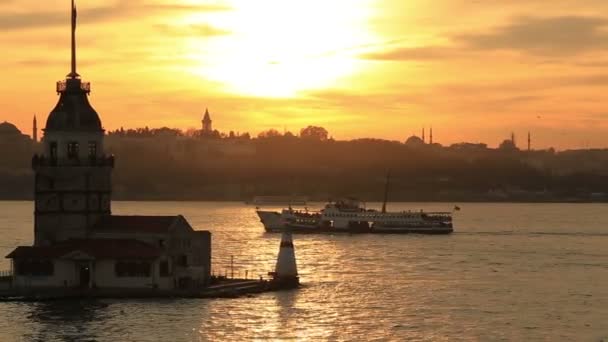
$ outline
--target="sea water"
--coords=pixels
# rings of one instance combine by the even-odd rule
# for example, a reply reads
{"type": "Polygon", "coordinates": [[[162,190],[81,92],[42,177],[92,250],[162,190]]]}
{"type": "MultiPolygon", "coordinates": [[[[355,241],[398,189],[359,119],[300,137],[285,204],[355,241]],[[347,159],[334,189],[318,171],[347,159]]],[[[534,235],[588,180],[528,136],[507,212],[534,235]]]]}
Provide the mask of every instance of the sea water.
{"type": "MultiPolygon", "coordinates": [[[[566,341],[608,341],[608,204],[529,204],[457,203],[461,210],[454,213],[455,234],[443,236],[401,235],[294,235],[296,257],[303,287],[298,290],[262,294],[247,298],[219,299],[59,301],[42,303],[0,303],[0,341],[137,341],[340,340],[451,341],[455,340],[566,341]]],[[[281,235],[265,233],[252,206],[232,202],[113,202],[113,214],[184,215],[195,229],[212,231],[213,273],[230,274],[230,258],[234,257],[234,276],[264,277],[273,269],[281,235]]],[[[30,245],[33,239],[33,204],[29,202],[0,202],[0,253],[7,255],[16,245],[30,245]]],[[[451,210],[456,203],[389,203],[389,210],[451,210]]],[[[10,269],[8,259],[2,259],[0,269],[10,269]]],[[[380,208],[378,202],[367,207],[380,208]]]]}

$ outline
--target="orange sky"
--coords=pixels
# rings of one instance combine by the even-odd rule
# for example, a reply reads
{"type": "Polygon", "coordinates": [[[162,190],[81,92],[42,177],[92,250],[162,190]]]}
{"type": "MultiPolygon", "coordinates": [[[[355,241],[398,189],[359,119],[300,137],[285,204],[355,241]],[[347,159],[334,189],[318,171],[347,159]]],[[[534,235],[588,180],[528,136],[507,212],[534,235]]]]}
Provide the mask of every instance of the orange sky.
{"type": "MultiPolygon", "coordinates": [[[[106,129],[141,126],[199,127],[204,108],[209,106],[216,129],[255,133],[270,128],[295,131],[309,124],[322,125],[337,139],[375,137],[400,140],[432,124],[437,142],[483,141],[494,147],[513,131],[522,141],[528,130],[532,131],[534,148],[608,147],[608,10],[607,0],[502,1],[427,0],[255,0],[198,1],[140,0],[122,1],[80,0],[78,4],[78,72],[92,84],[91,102],[100,115],[106,129]]],[[[32,115],[36,112],[42,125],[56,102],[55,83],[69,73],[69,0],[0,0],[0,44],[3,54],[0,63],[3,79],[0,85],[0,121],[11,121],[29,135],[32,115]]]]}

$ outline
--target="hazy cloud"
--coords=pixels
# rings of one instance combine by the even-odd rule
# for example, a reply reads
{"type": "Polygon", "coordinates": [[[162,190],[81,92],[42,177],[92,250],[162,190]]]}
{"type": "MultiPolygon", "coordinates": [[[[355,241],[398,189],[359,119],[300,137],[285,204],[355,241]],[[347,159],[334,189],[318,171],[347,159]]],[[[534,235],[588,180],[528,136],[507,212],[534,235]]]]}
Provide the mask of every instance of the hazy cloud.
{"type": "MultiPolygon", "coordinates": [[[[158,13],[175,12],[198,12],[221,11],[230,10],[228,6],[207,4],[193,5],[167,4],[147,4],[137,1],[121,1],[114,5],[110,6],[104,6],[92,8],[78,9],[78,16],[86,19],[83,24],[88,24],[109,19],[126,18],[135,16],[139,17],[158,13]]],[[[0,30],[14,30],[38,28],[42,28],[56,26],[65,26],[69,21],[69,7],[68,10],[58,11],[24,12],[18,12],[10,10],[0,10],[0,30]]]]}
{"type": "Polygon", "coordinates": [[[205,37],[218,36],[230,34],[230,32],[207,24],[191,24],[193,25],[180,26],[162,25],[158,25],[155,27],[164,33],[175,36],[200,36],[205,37]]]}
{"type": "Polygon", "coordinates": [[[600,49],[608,49],[608,18],[598,17],[572,16],[564,16],[548,18],[524,17],[517,17],[509,25],[493,28],[489,28],[487,33],[463,33],[446,37],[454,44],[450,46],[429,46],[389,48],[387,44],[381,50],[362,54],[361,57],[365,59],[387,61],[430,61],[460,56],[468,51],[511,50],[541,56],[561,58],[600,49]]]}
{"type": "Polygon", "coordinates": [[[45,27],[63,24],[65,25],[66,19],[65,13],[55,12],[25,13],[10,13],[6,12],[4,13],[0,13],[0,29],[5,30],[22,29],[36,27],[45,27]]]}
{"type": "Polygon", "coordinates": [[[408,60],[413,61],[421,60],[419,61],[441,59],[453,56],[458,52],[455,49],[446,47],[436,46],[429,46],[425,47],[413,47],[415,48],[407,47],[394,49],[385,51],[381,51],[362,54],[361,57],[365,59],[388,61],[404,61],[408,60]]]}
{"type": "Polygon", "coordinates": [[[492,29],[489,33],[475,34],[463,34],[455,37],[456,40],[471,48],[483,50],[514,50],[537,55],[565,56],[578,54],[593,50],[608,48],[608,31],[604,30],[608,25],[608,18],[598,17],[564,16],[560,17],[545,18],[523,17],[517,18],[508,25],[492,29]]]}

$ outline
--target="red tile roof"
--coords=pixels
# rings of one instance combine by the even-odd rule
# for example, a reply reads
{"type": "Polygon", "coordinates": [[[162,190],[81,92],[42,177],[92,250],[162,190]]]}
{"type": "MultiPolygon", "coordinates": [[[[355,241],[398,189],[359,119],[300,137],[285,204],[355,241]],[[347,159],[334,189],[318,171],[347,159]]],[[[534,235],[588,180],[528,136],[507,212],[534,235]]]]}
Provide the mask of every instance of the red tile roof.
{"type": "Polygon", "coordinates": [[[19,246],[5,258],[17,259],[22,258],[50,259],[62,257],[73,252],[81,252],[97,259],[153,259],[159,257],[161,252],[160,249],[140,241],[132,239],[71,239],[49,246],[19,246]]]}
{"type": "Polygon", "coordinates": [[[181,216],[122,216],[112,215],[103,217],[101,219],[95,226],[93,229],[95,231],[130,232],[158,234],[162,234],[167,233],[172,224],[181,216]]]}

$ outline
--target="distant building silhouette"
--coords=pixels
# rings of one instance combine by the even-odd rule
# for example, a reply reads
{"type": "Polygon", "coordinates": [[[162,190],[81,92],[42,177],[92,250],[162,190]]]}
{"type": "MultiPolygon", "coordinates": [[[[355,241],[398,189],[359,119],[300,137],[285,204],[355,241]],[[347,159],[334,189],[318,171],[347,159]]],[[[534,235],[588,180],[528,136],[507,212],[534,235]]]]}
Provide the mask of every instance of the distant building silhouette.
{"type": "Polygon", "coordinates": [[[510,139],[506,139],[500,144],[498,148],[501,150],[506,151],[517,151],[518,149],[515,142],[515,136],[513,132],[512,131],[510,139]]]}
{"type": "Polygon", "coordinates": [[[527,148],[528,151],[531,151],[531,135],[529,131],[528,132],[527,148]]]}
{"type": "Polygon", "coordinates": [[[456,143],[449,146],[449,149],[460,151],[484,151],[488,150],[487,144],[483,143],[476,143],[463,142],[459,143],[456,143]]]}
{"type": "Polygon", "coordinates": [[[37,122],[36,115],[34,115],[33,122],[33,127],[32,138],[34,143],[37,143],[38,141],[37,135],[38,131],[37,126],[37,122]]]}
{"type": "Polygon", "coordinates": [[[212,126],[212,122],[208,109],[206,108],[202,122],[202,133],[205,134],[209,134],[213,131],[212,126]]]}
{"type": "Polygon", "coordinates": [[[0,123],[0,136],[5,138],[9,137],[13,138],[18,137],[24,136],[23,135],[19,129],[13,124],[6,121],[0,123]]]}
{"type": "Polygon", "coordinates": [[[405,141],[405,143],[407,146],[416,147],[425,145],[425,144],[424,140],[419,137],[415,135],[411,136],[405,141]]]}
{"type": "Polygon", "coordinates": [[[430,130],[430,137],[429,142],[432,146],[433,142],[433,129],[431,125],[430,130]]]}
{"type": "Polygon", "coordinates": [[[7,158],[7,155],[20,156],[31,154],[32,145],[32,141],[29,136],[24,134],[14,125],[6,121],[1,123],[0,124],[0,152],[3,152],[3,158],[7,158]]]}

